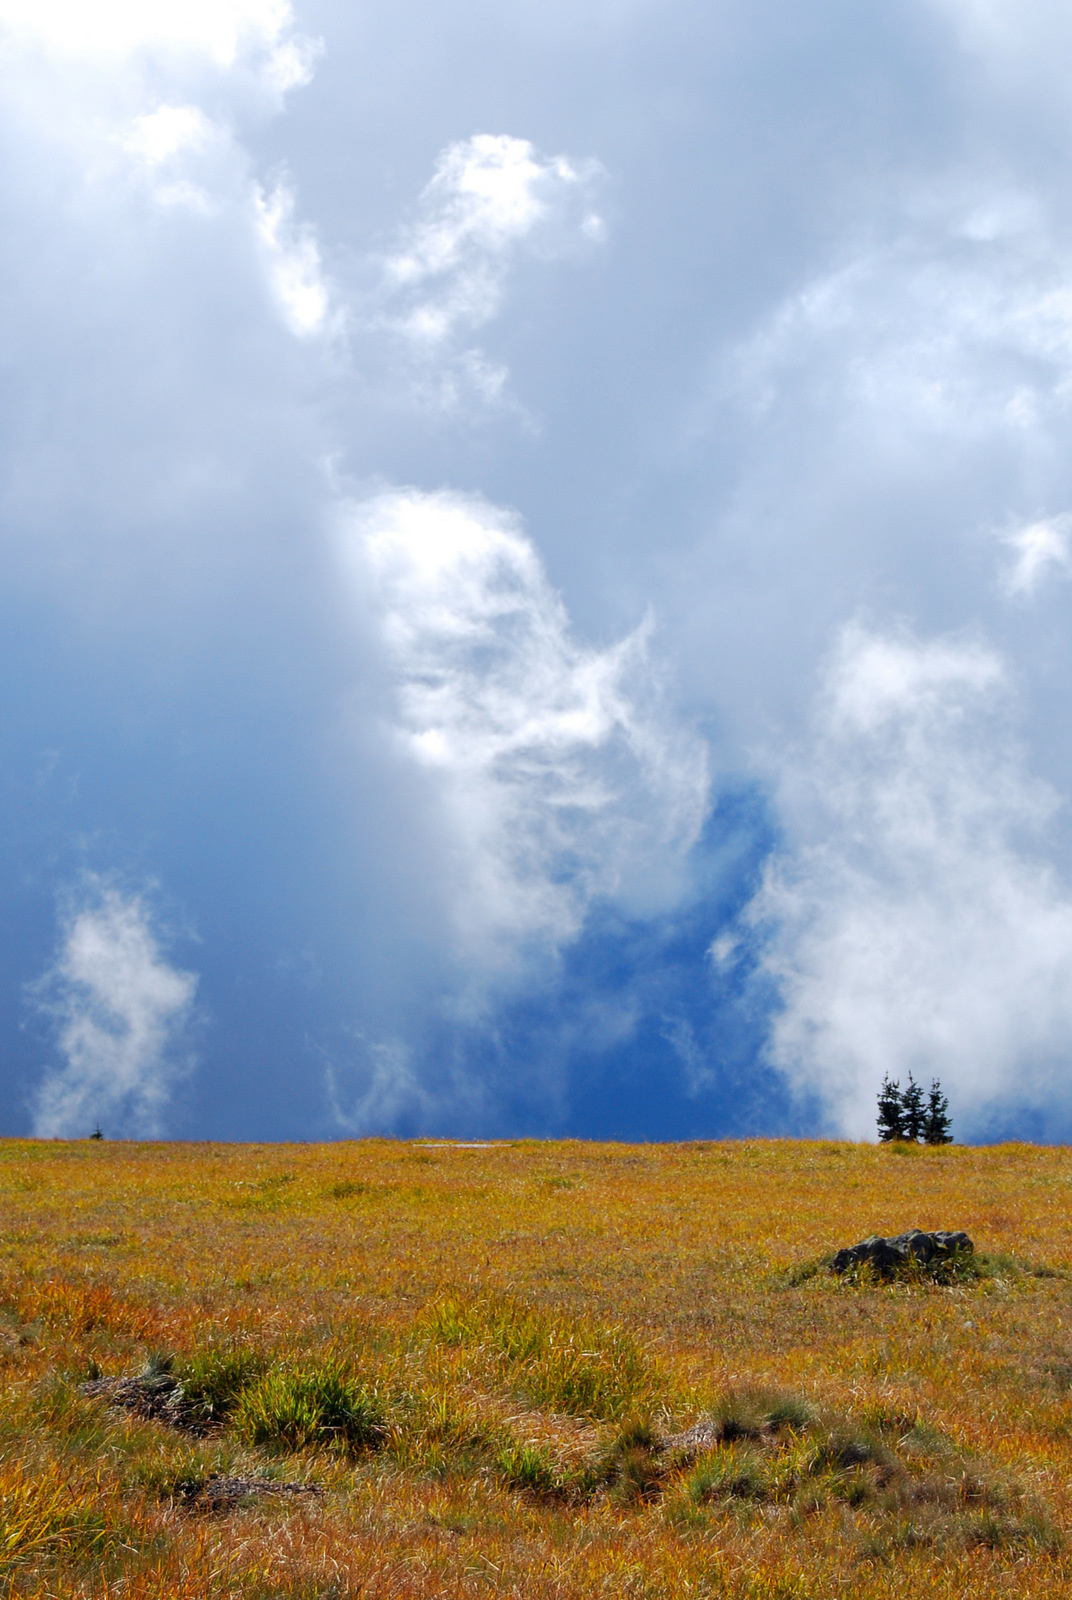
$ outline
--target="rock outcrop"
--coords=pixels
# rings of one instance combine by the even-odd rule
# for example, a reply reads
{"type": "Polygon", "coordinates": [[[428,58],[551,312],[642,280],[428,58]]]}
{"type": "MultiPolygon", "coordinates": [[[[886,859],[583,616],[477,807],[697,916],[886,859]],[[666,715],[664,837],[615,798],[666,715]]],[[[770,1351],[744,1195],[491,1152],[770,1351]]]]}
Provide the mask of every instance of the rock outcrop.
{"type": "Polygon", "coordinates": [[[878,1276],[891,1277],[911,1266],[933,1271],[975,1252],[973,1242],[965,1232],[940,1230],[933,1232],[914,1229],[894,1237],[872,1236],[853,1246],[840,1249],[833,1258],[830,1268],[840,1275],[868,1265],[878,1276]]]}

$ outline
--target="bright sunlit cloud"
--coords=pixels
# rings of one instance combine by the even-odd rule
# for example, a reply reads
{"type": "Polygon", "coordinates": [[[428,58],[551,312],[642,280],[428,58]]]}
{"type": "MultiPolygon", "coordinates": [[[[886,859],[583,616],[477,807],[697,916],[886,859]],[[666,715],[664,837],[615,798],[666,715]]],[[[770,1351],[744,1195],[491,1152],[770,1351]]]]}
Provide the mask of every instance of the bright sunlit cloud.
{"type": "Polygon", "coordinates": [[[264,250],[270,284],[286,323],[294,334],[300,337],[321,333],[330,323],[330,297],[323,273],[318,243],[311,226],[294,222],[294,195],[284,185],[278,184],[270,193],[256,187],[253,194],[253,208],[258,234],[264,250]]]}
{"type": "Polygon", "coordinates": [[[41,1137],[85,1137],[96,1125],[107,1125],[109,1134],[152,1136],[162,1133],[173,1087],[194,1065],[182,1048],[182,1031],[189,1017],[197,985],[196,975],[173,968],[164,957],[160,933],[144,898],[91,878],[64,912],[59,953],[53,967],[35,987],[37,1006],[52,1022],[63,1065],[45,1076],[37,1097],[33,1129],[41,1137]]]}
{"type": "Polygon", "coordinates": [[[101,0],[90,7],[73,0],[0,0],[0,28],[20,40],[35,40],[54,53],[98,57],[130,57],[142,51],[203,54],[219,66],[231,66],[243,48],[255,48],[274,53],[290,51],[293,14],[289,0],[101,0]]]}
{"type": "Polygon", "coordinates": [[[575,238],[595,242],[603,236],[602,220],[590,208],[591,191],[601,171],[597,162],[540,156],[529,140],[503,135],[481,134],[441,152],[434,175],[421,196],[417,218],[398,253],[385,260],[387,284],[414,302],[401,316],[400,327],[413,341],[435,345],[461,327],[476,328],[497,314],[501,303],[504,278],[513,252],[523,241],[532,240],[541,253],[551,254],[570,248],[575,238]]]}
{"type": "Polygon", "coordinates": [[[676,883],[680,860],[697,836],[708,802],[707,756],[703,744],[667,711],[645,626],[602,650],[576,642],[562,601],[549,584],[538,553],[514,516],[475,498],[400,489],[353,507],[342,529],[344,559],[362,590],[372,595],[396,689],[396,736],[434,783],[449,823],[459,936],[493,969],[529,943],[554,946],[575,935],[593,898],[657,899],[676,883]]]}
{"type": "Polygon", "coordinates": [[[1062,516],[1038,520],[1009,531],[1002,537],[1010,555],[1002,575],[1004,587],[1010,596],[1030,598],[1048,578],[1068,574],[1072,568],[1070,541],[1072,534],[1072,516],[1062,516]]]}
{"type": "Polygon", "coordinates": [[[447,147],[440,153],[432,177],[419,198],[414,219],[402,232],[397,249],[383,258],[380,319],[384,328],[400,341],[420,373],[419,388],[445,410],[456,409],[469,396],[488,406],[503,400],[508,372],[466,339],[501,313],[510,274],[523,254],[546,261],[576,253],[604,239],[604,225],[592,202],[603,171],[597,161],[543,155],[525,138],[484,133],[447,147]]]}
{"type": "Polygon", "coordinates": [[[839,1132],[855,1138],[873,1133],[875,1096],[883,1077],[939,1077],[961,1109],[962,1131],[979,1133],[1010,1104],[1057,1112],[1072,1092],[1064,1070],[1066,1042],[1072,1032],[1072,891],[1048,862],[1046,829],[1059,803],[1051,788],[1026,773],[1000,716],[1004,667],[985,647],[953,639],[921,640],[906,632],[881,635],[854,625],[844,633],[822,690],[812,746],[786,774],[785,812],[793,848],[773,860],[750,915],[768,934],[762,967],[778,986],[783,1008],[772,1021],[772,1058],[800,1085],[819,1095],[839,1132]]]}

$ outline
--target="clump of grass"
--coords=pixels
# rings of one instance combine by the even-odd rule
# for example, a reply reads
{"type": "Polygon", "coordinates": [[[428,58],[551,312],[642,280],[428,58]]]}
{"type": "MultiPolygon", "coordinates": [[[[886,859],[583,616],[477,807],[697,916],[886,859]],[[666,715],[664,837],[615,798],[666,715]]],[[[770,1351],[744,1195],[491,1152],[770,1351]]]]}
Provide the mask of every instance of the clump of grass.
{"type": "Polygon", "coordinates": [[[274,1445],[295,1450],[324,1447],[357,1451],[379,1445],[385,1434],[385,1420],[379,1400],[346,1366],[334,1359],[318,1364],[293,1367],[281,1364],[270,1367],[257,1382],[241,1390],[234,1411],[234,1424],[239,1434],[254,1445],[274,1445]]]}
{"type": "MultiPolygon", "coordinates": [[[[78,1384],[73,1383],[66,1375],[54,1371],[48,1373],[37,1386],[30,1401],[30,1411],[34,1421],[62,1440],[67,1448],[97,1449],[104,1437],[106,1426],[99,1406],[84,1397],[78,1384]]],[[[99,1375],[90,1364],[91,1376],[99,1375]]]]}
{"type": "Polygon", "coordinates": [[[944,1555],[978,1548],[1022,1558],[1034,1554],[1054,1557],[1062,1550],[1063,1542],[1060,1532],[1041,1514],[1009,1515],[987,1509],[948,1516],[930,1504],[913,1506],[909,1514],[896,1514],[871,1525],[861,1536],[860,1551],[863,1560],[884,1564],[896,1562],[905,1552],[932,1551],[944,1555]]]}
{"type": "Polygon", "coordinates": [[[1063,1279],[1069,1276],[1069,1271],[1043,1263],[1031,1263],[1006,1252],[978,1252],[971,1263],[975,1270],[963,1272],[963,1276],[984,1280],[1006,1280],[1022,1278],[1047,1279],[1063,1279]]]}
{"type": "Polygon", "coordinates": [[[635,1402],[646,1378],[642,1359],[634,1342],[619,1330],[611,1330],[595,1341],[582,1330],[561,1332],[550,1327],[544,1340],[519,1363],[519,1375],[525,1388],[535,1403],[566,1414],[612,1420],[624,1414],[635,1402]]]}
{"type": "Polygon", "coordinates": [[[954,1526],[954,1536],[965,1545],[986,1547],[995,1550],[1025,1551],[1033,1548],[1055,1555],[1063,1544],[1060,1532],[1044,1517],[1037,1513],[1022,1515],[1002,1515],[987,1508],[974,1515],[961,1518],[954,1526]]]}
{"type": "Polygon", "coordinates": [[[423,1324],[436,1343],[447,1346],[459,1346],[474,1342],[479,1338],[483,1323],[476,1306],[448,1296],[434,1304],[424,1313],[423,1324]]]}
{"type": "Polygon", "coordinates": [[[229,1209],[259,1212],[270,1212],[282,1209],[290,1202],[289,1187],[296,1181],[293,1173],[286,1172],[277,1174],[271,1174],[257,1180],[241,1182],[235,1186],[241,1191],[224,1199],[223,1204],[229,1209]]]}
{"type": "Polygon", "coordinates": [[[215,1444],[209,1447],[169,1439],[161,1441],[155,1448],[139,1455],[123,1475],[126,1486],[140,1490],[153,1498],[165,1501],[181,1498],[185,1484],[228,1469],[232,1452],[215,1444]]]}
{"type": "Polygon", "coordinates": [[[752,1499],[769,1498],[770,1480],[763,1463],[753,1446],[733,1444],[703,1458],[693,1469],[687,1481],[689,1497],[696,1503],[723,1498],[739,1498],[752,1499]]]}
{"type": "Polygon", "coordinates": [[[729,1392],[715,1409],[714,1418],[723,1441],[758,1437],[766,1433],[777,1433],[786,1429],[803,1429],[815,1420],[815,1409],[800,1396],[775,1393],[760,1388],[729,1392]]]}
{"type": "Polygon", "coordinates": [[[866,1434],[842,1427],[819,1442],[811,1458],[810,1471],[815,1477],[825,1473],[841,1473],[862,1467],[874,1465],[889,1471],[893,1470],[894,1460],[890,1453],[880,1442],[866,1434]]]}
{"type": "Polygon", "coordinates": [[[527,1491],[542,1497],[561,1497],[567,1494],[571,1486],[569,1478],[561,1472],[551,1452],[545,1447],[529,1443],[512,1443],[504,1446],[495,1454],[494,1463],[499,1474],[508,1487],[527,1491]]]}
{"type": "Polygon", "coordinates": [[[769,1396],[766,1405],[766,1413],[769,1426],[776,1432],[786,1429],[799,1430],[806,1428],[815,1422],[817,1413],[814,1406],[802,1396],[791,1394],[769,1396]]]}
{"type": "Polygon", "coordinates": [[[667,1471],[666,1463],[660,1459],[660,1441],[651,1424],[638,1418],[626,1423],[619,1432],[601,1463],[598,1479],[611,1487],[616,1499],[627,1504],[653,1500],[661,1490],[667,1471]]]}
{"type": "Polygon", "coordinates": [[[183,1420],[187,1426],[205,1428],[221,1424],[231,1416],[244,1392],[264,1373],[265,1359],[249,1347],[210,1348],[186,1358],[178,1366],[176,1375],[181,1386],[183,1420]]]}
{"type": "Polygon", "coordinates": [[[806,1518],[839,1505],[864,1520],[864,1555],[874,1560],[917,1545],[939,1550],[988,1544],[995,1549],[1057,1550],[1060,1540],[1044,1516],[1016,1489],[962,1461],[958,1472],[951,1443],[918,1416],[886,1411],[876,1405],[862,1418],[820,1414],[797,1397],[747,1392],[726,1396],[712,1415],[686,1432],[662,1441],[662,1473],[648,1479],[657,1489],[670,1480],[676,1483],[667,1508],[668,1519],[690,1526],[708,1504],[720,1502],[783,1504],[794,1527],[804,1527],[806,1518]]]}

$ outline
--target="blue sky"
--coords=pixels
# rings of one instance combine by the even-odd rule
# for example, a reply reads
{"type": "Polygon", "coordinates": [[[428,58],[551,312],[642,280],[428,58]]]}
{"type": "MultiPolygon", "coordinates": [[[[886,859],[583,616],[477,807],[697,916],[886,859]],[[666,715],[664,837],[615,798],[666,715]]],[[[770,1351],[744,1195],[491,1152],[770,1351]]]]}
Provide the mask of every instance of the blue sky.
{"type": "Polygon", "coordinates": [[[765,1132],[870,1136],[881,1076],[941,1077],[964,1138],[1072,1134],[1072,711],[1066,690],[1072,658],[1072,219],[1069,166],[1072,15],[1044,0],[914,0],[897,7],[580,0],[566,4],[121,0],[0,0],[0,659],[6,691],[0,734],[0,1132],[328,1139],[368,1132],[680,1137],[765,1132]]]}

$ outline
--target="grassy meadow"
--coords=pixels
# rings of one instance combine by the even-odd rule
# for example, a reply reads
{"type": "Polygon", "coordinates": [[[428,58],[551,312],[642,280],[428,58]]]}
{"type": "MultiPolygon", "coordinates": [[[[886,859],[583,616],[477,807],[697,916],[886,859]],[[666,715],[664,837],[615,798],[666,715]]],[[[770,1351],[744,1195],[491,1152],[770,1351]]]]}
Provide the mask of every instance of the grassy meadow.
{"type": "Polygon", "coordinates": [[[769,1141],[648,1146],[521,1142],[475,1147],[377,1141],[311,1146],[255,1146],[0,1142],[0,1586],[22,1596],[222,1597],[645,1596],[1063,1596],[1072,1593],[1072,1151],[1021,1146],[935,1149],[769,1141]],[[914,1226],[968,1230],[980,1258],[944,1281],[838,1281],[822,1264],[837,1246],[914,1226]]]}

